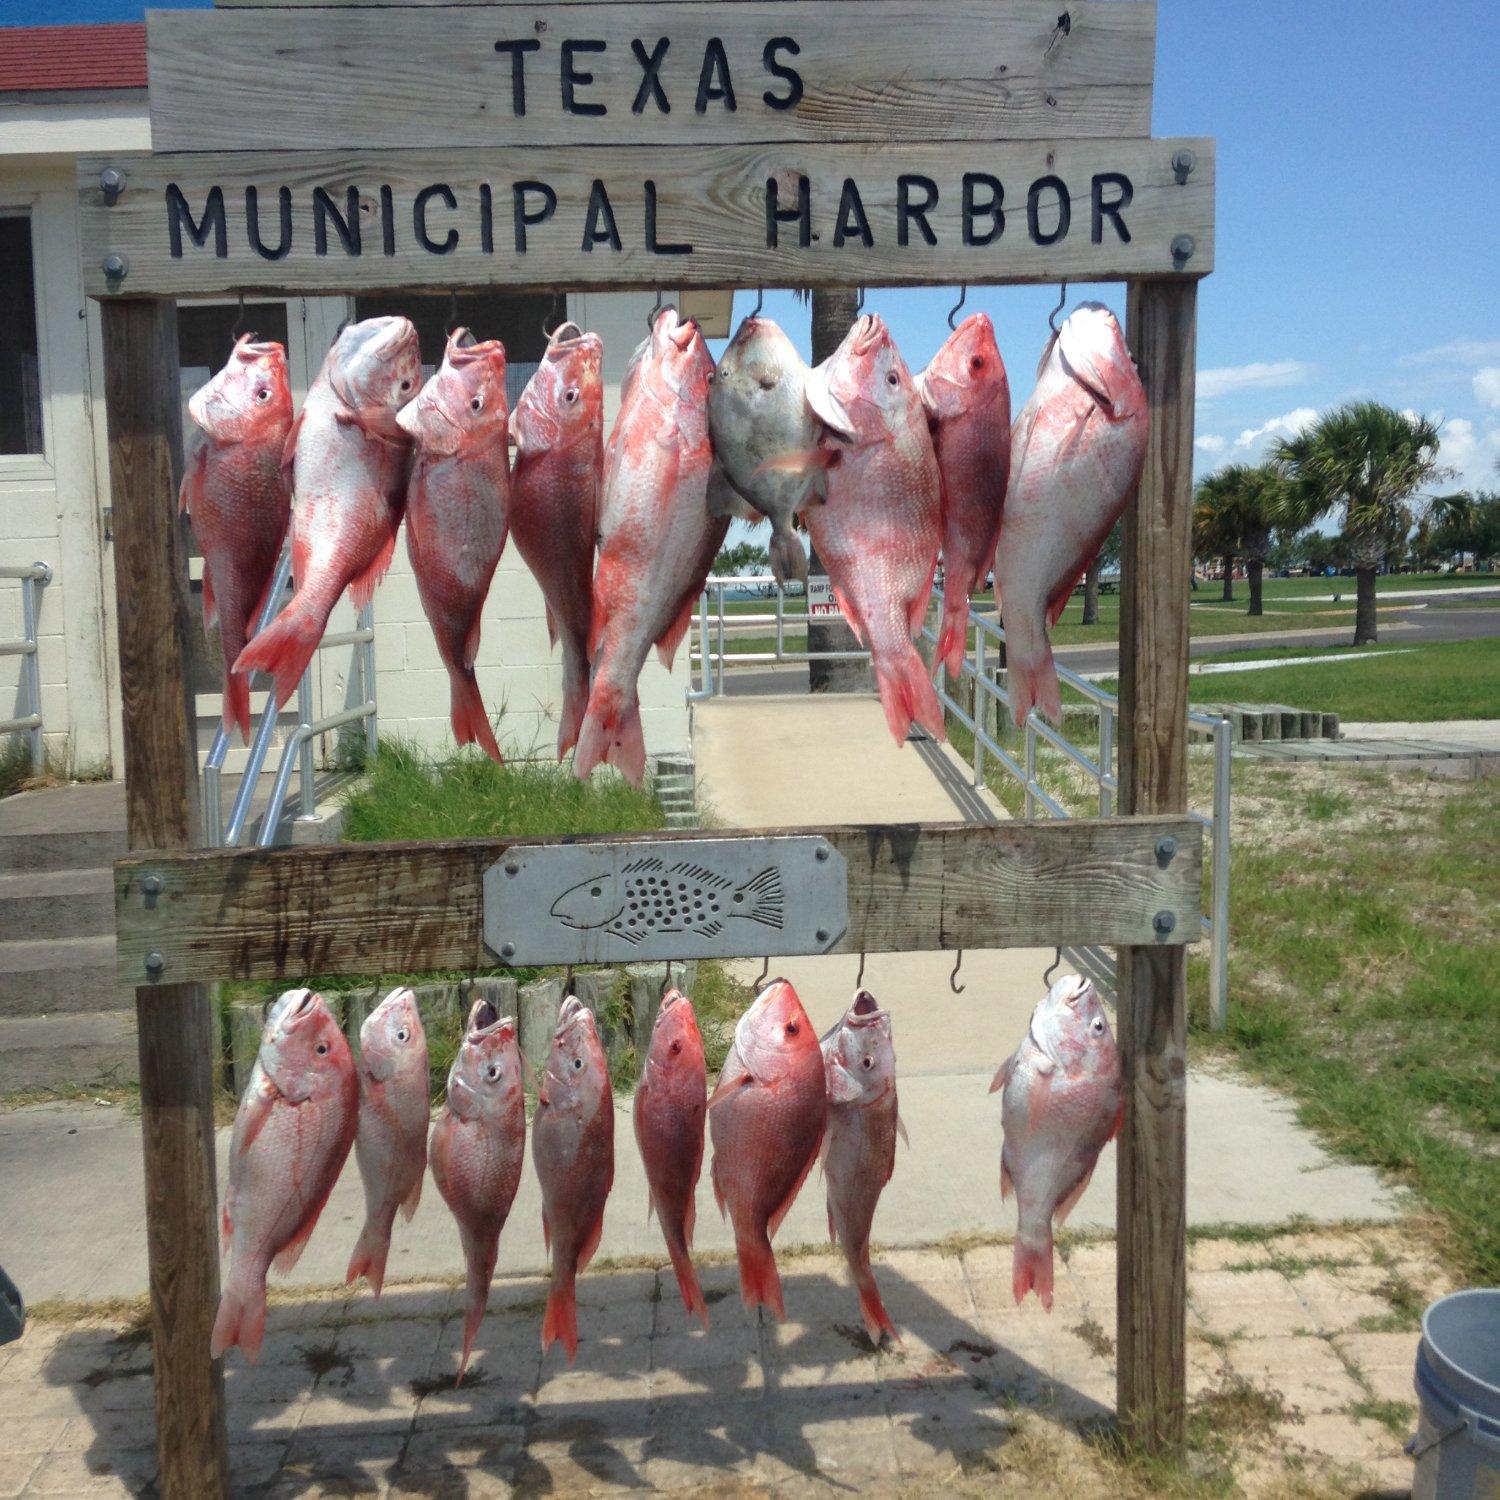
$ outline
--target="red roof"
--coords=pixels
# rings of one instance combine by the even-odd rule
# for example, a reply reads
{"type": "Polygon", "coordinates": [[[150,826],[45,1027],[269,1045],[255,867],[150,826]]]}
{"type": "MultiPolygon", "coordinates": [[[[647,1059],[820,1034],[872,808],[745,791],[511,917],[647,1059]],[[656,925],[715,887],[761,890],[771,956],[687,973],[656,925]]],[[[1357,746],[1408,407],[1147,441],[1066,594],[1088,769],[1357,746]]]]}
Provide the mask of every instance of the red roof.
{"type": "Polygon", "coordinates": [[[0,28],[0,92],[144,89],[147,85],[146,34],[144,23],[120,23],[0,28]]]}

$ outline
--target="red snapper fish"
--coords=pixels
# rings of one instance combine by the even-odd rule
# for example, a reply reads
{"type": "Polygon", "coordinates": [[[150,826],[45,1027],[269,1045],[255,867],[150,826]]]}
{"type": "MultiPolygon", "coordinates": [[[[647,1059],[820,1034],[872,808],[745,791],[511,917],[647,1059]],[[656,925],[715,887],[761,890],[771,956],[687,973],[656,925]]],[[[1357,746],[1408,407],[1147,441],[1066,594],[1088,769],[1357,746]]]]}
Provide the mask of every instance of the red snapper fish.
{"type": "Polygon", "coordinates": [[[1042,355],[1036,386],[1013,428],[1010,478],[996,557],[996,585],[1003,613],[1015,723],[1022,724],[1033,705],[1060,721],[1060,691],[1048,633],[1136,489],[1144,459],[1149,419],[1146,395],[1114,314],[1099,303],[1084,303],[1067,318],[1042,355]]]}
{"type": "Polygon", "coordinates": [[[222,1212],[222,1243],[231,1258],[210,1341],[214,1359],[237,1344],[253,1364],[259,1356],[266,1315],[266,1275],[271,1266],[284,1273],[294,1268],[316,1224],[349,1153],[357,1128],[359,1088],[349,1046],[322,997],[305,988],[283,993],[268,1015],[252,1077],[237,1112],[230,1148],[229,1179],[222,1212]]]}
{"type": "Polygon", "coordinates": [[[226,730],[238,727],[244,740],[250,739],[249,680],[231,670],[260,614],[277,565],[290,514],[290,489],[281,460],[294,415],[284,346],[245,335],[237,340],[226,366],[192,396],[188,404],[189,416],[203,435],[188,459],[180,493],[180,508],[189,514],[203,559],[203,611],[205,630],[218,624],[224,662],[223,723],[226,730]]]}
{"type": "Polygon", "coordinates": [[[1001,1200],[1015,1190],[1019,1221],[1013,1253],[1013,1292],[1018,1305],[1031,1289],[1050,1312],[1054,1286],[1053,1228],[1060,1227],[1087,1187],[1102,1148],[1118,1131],[1124,1112],[1117,1047],[1093,984],[1076,975],[1059,978],[1033,1012],[1026,1037],[997,1073],[989,1091],[1002,1090],[1001,1200]]]}
{"type": "Polygon", "coordinates": [[[403,508],[410,454],[409,442],[395,419],[420,382],[420,356],[415,329],[405,317],[379,317],[345,327],[330,350],[287,439],[284,462],[293,472],[292,545],[293,597],[279,615],[242,650],[232,669],[244,675],[256,670],[274,675],[277,706],[288,701],[318,646],[334,606],[346,588],[357,608],[366,606],[390,563],[403,508]]]}
{"type": "Polygon", "coordinates": [[[517,452],[511,479],[509,520],[516,545],[543,592],[550,638],[555,645],[561,638],[564,672],[564,698],[557,743],[559,760],[577,741],[589,695],[594,561],[603,465],[603,428],[602,339],[567,322],[551,335],[546,353],[518,401],[512,423],[517,452]]]}
{"type": "Polygon", "coordinates": [[[450,333],[442,366],[396,419],[415,442],[415,456],[406,495],[406,541],[420,597],[451,682],[451,722],[457,745],[476,743],[497,763],[502,760],[473,669],[480,641],[482,609],[505,544],[509,480],[508,416],[505,349],[498,340],[475,343],[465,328],[450,333]]]}
{"type": "Polygon", "coordinates": [[[707,1103],[706,1075],[703,1044],[691,1001],[675,989],[665,994],[653,1026],[652,1039],[634,1101],[634,1127],[650,1190],[650,1206],[655,1208],[686,1310],[708,1327],[707,1307],[691,1255],[697,1185],[703,1157],[707,1103]]]}
{"type": "Polygon", "coordinates": [[[409,1223],[419,1203],[427,1156],[427,1137],[430,1120],[427,1040],[415,997],[408,987],[394,988],[361,1024],[358,1069],[360,1101],[355,1150],[366,1198],[366,1221],[351,1258],[346,1277],[348,1283],[367,1275],[376,1298],[380,1297],[395,1217],[399,1209],[409,1223]]]}
{"type": "Polygon", "coordinates": [[[598,562],[594,583],[591,651],[594,678],[575,756],[575,773],[583,779],[601,762],[613,764],[638,785],[644,777],[645,752],[636,681],[654,643],[667,669],[692,621],[692,612],[729,525],[729,517],[710,515],[706,500],[714,459],[708,430],[707,397],[714,366],[697,325],[667,306],[654,319],[649,348],[628,377],[623,403],[606,453],[598,562]]]}
{"type": "Polygon", "coordinates": [[[446,1101],[432,1128],[429,1152],[434,1180],[457,1223],[467,1266],[467,1297],[462,1354],[456,1382],[463,1378],[484,1313],[498,1253],[498,1242],[519,1185],[525,1150],[525,1122],[522,1066],[514,1019],[499,1017],[491,1003],[479,999],[472,1008],[462,1044],[448,1075],[446,1101]]]}
{"type": "Polygon", "coordinates": [[[822,446],[827,472],[827,504],[809,507],[803,514],[817,552],[825,564],[838,602],[856,635],[869,648],[888,725],[897,742],[904,742],[913,721],[939,740],[945,738],[943,715],[925,667],[912,642],[923,624],[939,551],[941,482],[924,408],[913,381],[883,321],[873,314],[859,317],[836,352],[809,374],[805,388],[809,405],[829,431],[822,446]]]}
{"type": "Polygon", "coordinates": [[[984,588],[998,541],[1009,473],[1011,438],[1010,391],[991,319],[979,312],[964,319],[946,341],[916,383],[929,418],[942,485],[943,614],[937,653],[952,674],[958,674],[967,646],[969,599],[984,588]]]}
{"type": "Polygon", "coordinates": [[[889,1017],[867,991],[861,990],[847,1013],[822,1042],[829,1100],[827,1129],[823,1147],[830,1238],[841,1245],[859,1294],[862,1316],[872,1342],[878,1344],[884,1332],[900,1339],[879,1295],[870,1260],[871,1225],[881,1193],[894,1172],[897,1133],[906,1138],[898,1111],[895,1058],[889,1017]]]}
{"type": "Polygon", "coordinates": [[[533,1127],[533,1153],[542,1192],[544,1237],[552,1257],[552,1277],[542,1329],[542,1351],[561,1340],[571,1365],[578,1349],[576,1278],[588,1265],[602,1236],[604,1209],[614,1179],[614,1109],[608,1067],[592,1015],[576,997],[568,996],[562,1007],[538,1101],[533,1127]]]}
{"type": "Polygon", "coordinates": [[[709,1104],[709,1121],[714,1149],[712,1176],[716,1200],[734,1227],[743,1301],[752,1310],[765,1305],[780,1319],[786,1318],[782,1290],[771,1242],[818,1156],[827,1116],[827,1089],[823,1057],[816,1034],[793,987],[785,979],[774,979],[737,1023],[734,1041],[709,1104]]]}

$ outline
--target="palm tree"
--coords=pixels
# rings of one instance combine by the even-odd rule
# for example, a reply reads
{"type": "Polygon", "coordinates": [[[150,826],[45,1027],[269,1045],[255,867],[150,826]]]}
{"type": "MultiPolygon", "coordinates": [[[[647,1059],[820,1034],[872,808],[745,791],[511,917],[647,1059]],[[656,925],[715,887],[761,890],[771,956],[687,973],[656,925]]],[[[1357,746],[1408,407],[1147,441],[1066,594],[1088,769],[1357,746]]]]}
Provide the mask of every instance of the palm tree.
{"type": "MultiPolygon", "coordinates": [[[[1230,470],[1222,469],[1201,479],[1196,487],[1192,520],[1192,536],[1195,555],[1206,557],[1221,557],[1223,564],[1223,601],[1233,601],[1233,564],[1240,547],[1240,524],[1237,509],[1237,491],[1232,482],[1226,482],[1225,476],[1230,470]]],[[[1244,466],[1228,466],[1236,469],[1244,466]]]]}
{"type": "Polygon", "coordinates": [[[1425,485],[1445,472],[1438,463],[1439,424],[1424,416],[1404,413],[1382,403],[1367,400],[1349,403],[1324,414],[1308,430],[1280,444],[1274,460],[1290,482],[1278,513],[1282,523],[1303,526],[1339,510],[1356,577],[1357,599],[1354,645],[1377,641],[1375,573],[1389,551],[1405,539],[1413,520],[1412,503],[1425,485]]]}

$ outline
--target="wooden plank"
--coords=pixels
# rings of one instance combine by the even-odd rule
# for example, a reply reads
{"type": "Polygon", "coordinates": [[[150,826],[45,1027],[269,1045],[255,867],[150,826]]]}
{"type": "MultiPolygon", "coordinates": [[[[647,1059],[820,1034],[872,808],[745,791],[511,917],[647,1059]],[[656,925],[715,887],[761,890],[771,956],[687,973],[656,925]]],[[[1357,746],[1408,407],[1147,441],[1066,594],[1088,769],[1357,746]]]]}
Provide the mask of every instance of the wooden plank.
{"type": "Polygon", "coordinates": [[[1066,29],[1056,0],[951,0],[937,9],[927,0],[847,0],[835,6],[762,0],[722,8],[668,0],[645,9],[639,3],[515,5],[430,12],[410,8],[152,12],[147,20],[152,138],[156,150],[477,147],[598,144],[696,146],[770,141],[1115,138],[1150,134],[1155,38],[1154,5],[1083,0],[1066,8],[1066,29]]]}
{"type": "MultiPolygon", "coordinates": [[[[1185,1420],[1186,1200],[1186,951],[1139,945],[1121,948],[1117,972],[1119,1036],[1126,1111],[1118,1152],[1118,1408],[1121,1422],[1135,1443],[1150,1454],[1177,1454],[1183,1445],[1185,1420]]],[[[1126,813],[1168,815],[1185,810],[1187,795],[1188,623],[1197,289],[1192,283],[1132,285],[1128,302],[1129,338],[1149,397],[1151,426],[1139,497],[1126,513],[1122,558],[1120,807],[1126,813]]]]}
{"type": "Polygon", "coordinates": [[[1206,274],[1213,264],[1213,144],[1207,140],[1036,143],[840,144],[650,148],[420,151],[189,153],[83,158],[78,167],[85,288],[90,295],[178,295],[345,292],[500,284],[545,289],[1033,282],[1206,274]],[[125,171],[127,185],[111,205],[99,187],[106,166],[125,171]],[[1178,150],[1191,150],[1197,164],[1180,185],[1171,163],[1178,150]],[[103,268],[110,254],[125,257],[125,275],[112,281],[103,268]],[[1173,241],[1191,235],[1193,255],[1174,260],[1173,241]],[[997,183],[1004,196],[998,210],[987,209],[997,183]]]}
{"type": "MultiPolygon", "coordinates": [[[[196,724],[184,672],[189,637],[187,547],[176,503],[176,466],[181,448],[176,309],[172,304],[121,300],[101,310],[117,596],[129,844],[133,848],[186,848],[197,836],[196,724]]],[[[160,1492],[165,1500],[212,1500],[229,1494],[221,1364],[209,1357],[209,1340],[219,1292],[212,1095],[215,1046],[213,1011],[202,984],[177,982],[136,989],[160,1492]]]]}
{"type": "MultiPolygon", "coordinates": [[[[482,873],[509,848],[547,840],[484,840],[132,855],[115,867],[119,973],[138,983],[148,953],[160,954],[162,980],[292,979],[320,973],[370,974],[490,967],[500,962],[481,942],[482,873]],[[159,876],[162,892],[149,900],[141,895],[140,876],[159,876]]],[[[778,830],[829,839],[848,864],[849,928],[835,952],[868,952],[1052,946],[1059,943],[1190,942],[1199,938],[1202,845],[1200,825],[1177,817],[1000,824],[871,825],[778,830]],[[1181,852],[1163,868],[1155,844],[1166,834],[1176,839],[1181,852]],[[1161,911],[1172,913],[1174,931],[1158,938],[1152,923],[1161,911]]],[[[675,837],[703,838],[702,830],[644,835],[669,849],[675,837]]],[[[721,945],[707,941],[700,954],[673,946],[672,958],[713,956],[721,945]]],[[[661,957],[647,939],[638,953],[643,961],[661,957]]]]}

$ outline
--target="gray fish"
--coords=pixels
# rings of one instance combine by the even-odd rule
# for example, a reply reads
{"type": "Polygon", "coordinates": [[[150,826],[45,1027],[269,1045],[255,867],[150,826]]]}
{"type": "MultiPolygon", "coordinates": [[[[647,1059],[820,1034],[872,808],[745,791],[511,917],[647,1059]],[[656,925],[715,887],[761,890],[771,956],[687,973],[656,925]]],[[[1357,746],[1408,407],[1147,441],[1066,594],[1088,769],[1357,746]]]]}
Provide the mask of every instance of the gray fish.
{"type": "Polygon", "coordinates": [[[710,430],[717,458],[731,487],[773,526],[770,549],[771,567],[779,583],[807,578],[807,555],[793,527],[793,517],[807,505],[825,497],[825,460],[818,451],[821,426],[804,399],[804,385],[810,369],[775,321],[753,316],[744,320],[719,361],[709,396],[710,430]]]}
{"type": "Polygon", "coordinates": [[[740,918],[778,929],[783,925],[783,894],[779,872],[771,866],[738,887],[728,878],[686,859],[671,863],[652,855],[631,862],[615,874],[602,873],[565,891],[551,906],[551,914],[570,928],[588,931],[603,929],[634,944],[650,933],[691,932],[706,936],[717,936],[729,919],[740,918]]]}

